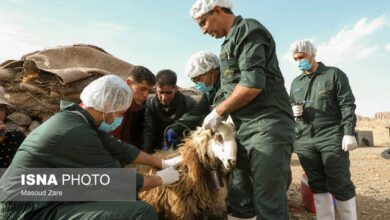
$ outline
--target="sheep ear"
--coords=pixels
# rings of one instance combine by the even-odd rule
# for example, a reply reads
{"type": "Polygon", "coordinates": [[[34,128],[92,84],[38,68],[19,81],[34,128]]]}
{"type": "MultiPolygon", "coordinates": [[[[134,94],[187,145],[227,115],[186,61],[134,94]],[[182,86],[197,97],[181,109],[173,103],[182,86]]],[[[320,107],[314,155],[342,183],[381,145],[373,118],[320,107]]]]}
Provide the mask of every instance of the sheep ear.
{"type": "Polygon", "coordinates": [[[229,115],[226,121],[226,122],[230,124],[234,127],[235,127],[232,117],[229,115]]]}

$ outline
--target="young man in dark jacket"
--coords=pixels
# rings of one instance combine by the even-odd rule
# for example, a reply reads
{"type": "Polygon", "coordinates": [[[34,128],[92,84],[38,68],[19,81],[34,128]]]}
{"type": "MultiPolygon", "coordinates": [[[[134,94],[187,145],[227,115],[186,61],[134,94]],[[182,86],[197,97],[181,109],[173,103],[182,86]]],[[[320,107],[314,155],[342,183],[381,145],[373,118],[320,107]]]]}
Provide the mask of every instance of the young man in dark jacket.
{"type": "Polygon", "coordinates": [[[189,96],[179,92],[176,84],[177,80],[176,73],[171,70],[160,70],[156,76],[156,95],[149,98],[146,102],[144,122],[143,141],[143,150],[148,153],[152,153],[155,149],[162,149],[164,145],[164,132],[166,127],[178,119],[185,113],[189,111],[197,102],[189,96]]]}

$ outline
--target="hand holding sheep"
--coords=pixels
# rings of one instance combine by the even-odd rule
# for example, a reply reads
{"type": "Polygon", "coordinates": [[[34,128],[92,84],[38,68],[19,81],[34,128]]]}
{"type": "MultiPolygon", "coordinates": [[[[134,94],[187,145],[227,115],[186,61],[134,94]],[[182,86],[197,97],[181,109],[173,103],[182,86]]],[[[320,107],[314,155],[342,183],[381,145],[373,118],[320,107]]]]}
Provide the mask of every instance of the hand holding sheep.
{"type": "Polygon", "coordinates": [[[182,156],[180,155],[181,156],[177,156],[167,160],[162,160],[162,169],[165,169],[169,167],[174,167],[174,168],[178,167],[180,163],[182,160],[182,156]]]}
{"type": "Polygon", "coordinates": [[[216,131],[223,118],[217,113],[216,109],[215,108],[212,112],[207,115],[203,122],[203,126],[202,124],[203,129],[208,129],[208,128],[214,131],[216,131]]]}
{"type": "Polygon", "coordinates": [[[172,167],[169,167],[167,168],[156,172],[156,176],[158,176],[160,177],[162,181],[162,185],[169,185],[178,181],[180,176],[179,171],[172,167]]]}

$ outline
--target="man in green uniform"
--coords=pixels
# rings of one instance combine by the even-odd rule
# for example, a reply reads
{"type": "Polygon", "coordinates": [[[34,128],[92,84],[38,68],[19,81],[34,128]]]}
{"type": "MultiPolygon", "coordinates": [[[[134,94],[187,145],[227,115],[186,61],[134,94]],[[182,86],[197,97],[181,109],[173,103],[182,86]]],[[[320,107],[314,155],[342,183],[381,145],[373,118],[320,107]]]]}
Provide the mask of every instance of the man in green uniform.
{"type": "MultiPolygon", "coordinates": [[[[80,96],[84,104],[82,108],[75,103],[61,102],[61,112],[56,114],[29,134],[17,152],[11,164],[9,169],[22,168],[120,168],[119,160],[129,163],[144,164],[164,170],[157,171],[156,176],[144,176],[137,174],[136,179],[137,191],[149,189],[161,185],[175,183],[179,178],[179,172],[173,168],[180,162],[180,158],[175,158],[168,160],[162,160],[142,152],[135,147],[118,140],[106,133],[107,130],[113,130],[120,125],[123,116],[133,99],[133,93],[125,82],[117,76],[109,75],[95,80],[84,89],[80,96]]],[[[140,201],[118,202],[101,201],[97,202],[4,202],[0,204],[0,219],[126,219],[158,219],[155,210],[148,204],[140,201]]]]}
{"type": "Polygon", "coordinates": [[[298,154],[300,162],[308,177],[310,187],[314,194],[317,219],[335,219],[335,214],[331,194],[335,196],[341,220],[351,220],[356,219],[355,188],[350,178],[351,176],[349,169],[350,164],[348,151],[355,149],[357,145],[354,131],[356,123],[355,108],[355,99],[349,84],[347,76],[339,68],[325,66],[323,63],[315,61],[316,49],[309,40],[300,40],[292,44],[291,51],[293,57],[302,73],[292,81],[290,95],[293,106],[294,117],[297,117],[296,124],[296,140],[294,144],[294,151],[298,154]]]}
{"type": "Polygon", "coordinates": [[[229,210],[234,217],[249,218],[256,215],[258,219],[288,219],[288,210],[286,192],[290,160],[294,138],[294,122],[287,92],[284,86],[284,79],[279,68],[275,50],[275,43],[271,35],[264,26],[254,19],[244,19],[240,16],[235,16],[231,10],[233,6],[231,0],[198,0],[191,9],[191,17],[196,20],[204,34],[208,34],[216,38],[225,38],[221,48],[220,59],[221,64],[220,69],[221,90],[224,95],[224,101],[218,104],[210,114],[205,117],[203,124],[204,128],[216,129],[224,116],[230,114],[236,127],[238,147],[236,168],[232,170],[227,201],[229,210]]]}
{"type": "Polygon", "coordinates": [[[167,132],[166,137],[169,146],[179,142],[184,135],[183,132],[189,129],[194,130],[197,126],[201,126],[203,120],[213,109],[215,105],[223,101],[224,96],[220,88],[219,67],[220,66],[219,59],[215,54],[205,51],[201,51],[192,55],[187,62],[185,70],[187,74],[195,84],[195,86],[199,91],[203,93],[201,100],[192,107],[190,111],[186,113],[173,124],[168,127],[172,128],[167,132]]]}

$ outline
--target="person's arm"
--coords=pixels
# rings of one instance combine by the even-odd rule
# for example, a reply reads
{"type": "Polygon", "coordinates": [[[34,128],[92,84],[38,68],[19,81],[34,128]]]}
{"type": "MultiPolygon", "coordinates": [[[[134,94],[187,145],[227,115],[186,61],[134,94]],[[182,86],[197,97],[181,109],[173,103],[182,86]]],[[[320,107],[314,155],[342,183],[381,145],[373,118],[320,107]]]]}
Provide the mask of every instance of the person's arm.
{"type": "Polygon", "coordinates": [[[159,158],[153,156],[141,151],[137,157],[132,161],[135,164],[139,164],[146,165],[159,169],[163,168],[162,167],[162,160],[159,158]]]}
{"type": "Polygon", "coordinates": [[[337,99],[341,114],[341,123],[343,127],[344,133],[344,135],[355,135],[356,118],[355,111],[356,107],[355,103],[355,99],[350,86],[348,78],[345,73],[343,73],[340,69],[339,72],[337,80],[337,99]]]}
{"type": "Polygon", "coordinates": [[[164,167],[163,166],[163,160],[154,156],[148,154],[142,151],[131,145],[129,145],[123,142],[118,140],[104,132],[98,131],[101,140],[104,147],[111,155],[115,159],[125,162],[126,164],[130,163],[146,165],[159,169],[165,168],[171,166],[175,166],[182,161],[177,159],[175,160],[165,160],[164,167]]]}
{"type": "Polygon", "coordinates": [[[0,131],[2,131],[0,137],[0,143],[3,143],[5,139],[5,131],[7,127],[5,123],[2,121],[0,121],[0,131]]]}
{"type": "Polygon", "coordinates": [[[238,84],[234,89],[231,95],[225,100],[216,107],[216,112],[221,116],[223,116],[235,111],[241,108],[246,105],[254,99],[262,90],[263,89],[255,88],[249,88],[238,84]]]}
{"type": "MultiPolygon", "coordinates": [[[[210,111],[210,107],[212,104],[210,98],[205,94],[204,93],[200,101],[193,106],[193,108],[191,108],[189,112],[185,113],[181,118],[175,121],[183,124],[187,126],[191,129],[195,129],[197,126],[201,126],[203,120],[207,115],[210,111]]],[[[182,133],[186,128],[178,124],[174,126],[171,127],[173,128],[178,135],[182,136],[182,133]]]]}
{"type": "Polygon", "coordinates": [[[157,176],[143,176],[143,185],[141,189],[140,190],[141,192],[147,190],[157,187],[162,185],[162,181],[161,177],[157,176]]]}
{"type": "Polygon", "coordinates": [[[243,35],[247,35],[237,42],[237,47],[235,50],[237,64],[241,75],[240,80],[231,94],[231,95],[216,107],[216,112],[221,116],[229,114],[243,107],[253,100],[254,98],[266,88],[266,75],[265,71],[266,65],[266,47],[271,47],[267,39],[262,32],[260,32],[256,29],[251,29],[248,27],[242,27],[240,31],[243,35]]]}
{"type": "Polygon", "coordinates": [[[154,149],[155,137],[155,126],[155,119],[153,110],[154,106],[154,102],[153,101],[155,97],[150,97],[146,102],[144,117],[143,140],[143,144],[142,148],[144,152],[148,153],[152,153],[154,149]]]}
{"type": "Polygon", "coordinates": [[[180,175],[179,171],[172,167],[170,167],[163,170],[157,171],[155,176],[144,176],[143,181],[143,186],[141,189],[141,191],[153,188],[157,186],[164,185],[168,185],[176,182],[180,180],[180,175]]]}
{"type": "Polygon", "coordinates": [[[122,141],[118,140],[110,135],[103,131],[97,130],[98,135],[105,149],[110,153],[113,158],[123,162],[127,164],[131,163],[135,158],[137,158],[141,151],[137,148],[122,141]]]}

